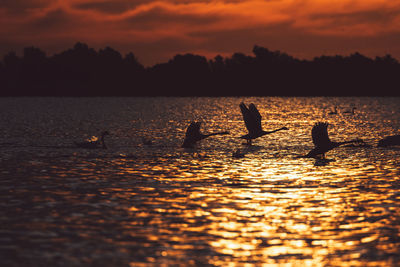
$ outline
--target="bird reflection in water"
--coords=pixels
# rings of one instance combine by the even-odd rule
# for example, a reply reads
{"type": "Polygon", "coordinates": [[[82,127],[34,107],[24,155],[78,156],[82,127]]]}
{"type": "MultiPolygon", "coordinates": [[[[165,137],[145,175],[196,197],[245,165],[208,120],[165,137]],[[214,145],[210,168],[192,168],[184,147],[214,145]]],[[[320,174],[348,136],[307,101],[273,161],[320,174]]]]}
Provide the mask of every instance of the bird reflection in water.
{"type": "Polygon", "coordinates": [[[314,166],[327,166],[330,162],[334,162],[335,161],[334,159],[320,158],[315,158],[314,166]]]}
{"type": "Polygon", "coordinates": [[[243,152],[239,149],[235,150],[232,154],[232,156],[235,158],[243,158],[245,157],[245,153],[243,152]]]}

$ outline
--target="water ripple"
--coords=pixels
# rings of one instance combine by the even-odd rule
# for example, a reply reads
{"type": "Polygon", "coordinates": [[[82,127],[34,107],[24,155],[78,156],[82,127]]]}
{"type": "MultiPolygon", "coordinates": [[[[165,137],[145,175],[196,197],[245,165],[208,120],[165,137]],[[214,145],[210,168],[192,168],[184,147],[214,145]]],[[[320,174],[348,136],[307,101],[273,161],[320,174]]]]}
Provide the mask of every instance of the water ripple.
{"type": "Polygon", "coordinates": [[[376,139],[395,133],[400,129],[397,98],[250,98],[245,102],[255,102],[264,118],[265,129],[272,129],[287,126],[289,131],[257,139],[253,147],[246,147],[238,137],[245,131],[238,105],[242,99],[232,98],[139,98],[59,99],[55,98],[15,99],[1,99],[3,108],[0,147],[0,224],[0,249],[4,266],[12,266],[48,264],[54,266],[133,266],[194,265],[217,266],[239,265],[342,266],[395,266],[400,260],[400,195],[399,148],[383,149],[376,147],[376,139]],[[312,124],[320,119],[331,122],[330,134],[333,141],[362,137],[371,147],[342,147],[328,153],[329,161],[299,158],[313,147],[310,134],[312,124]],[[212,138],[204,141],[195,149],[180,148],[186,126],[193,119],[204,120],[205,131],[229,130],[231,135],[212,138]],[[110,130],[109,149],[89,151],[73,148],[73,141],[96,134],[105,129],[110,130]],[[339,114],[334,119],[325,112],[335,105],[341,107],[357,106],[357,113],[352,117],[339,114]],[[241,159],[231,156],[238,148],[245,155],[241,159]],[[151,147],[142,143],[142,137],[153,138],[151,147]],[[104,118],[103,125],[92,118],[104,118]]]}

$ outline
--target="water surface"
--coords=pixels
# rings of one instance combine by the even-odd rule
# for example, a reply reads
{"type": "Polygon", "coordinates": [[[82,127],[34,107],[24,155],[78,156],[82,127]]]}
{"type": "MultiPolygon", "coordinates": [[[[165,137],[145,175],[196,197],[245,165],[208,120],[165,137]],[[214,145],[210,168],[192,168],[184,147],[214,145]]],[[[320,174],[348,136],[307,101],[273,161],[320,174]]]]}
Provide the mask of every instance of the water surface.
{"type": "Polygon", "coordinates": [[[236,265],[299,266],[396,266],[400,260],[400,148],[377,148],[376,143],[381,137],[400,133],[400,98],[293,98],[262,97],[254,98],[0,98],[0,254],[4,266],[149,266],[189,265],[222,266],[236,265]],[[316,121],[328,121],[331,140],[338,141],[362,138],[370,147],[341,147],[327,153],[329,163],[296,157],[312,150],[311,129],[316,121]],[[256,139],[249,148],[237,137],[246,133],[238,104],[255,102],[262,116],[264,130],[272,130],[285,126],[290,129],[256,139]],[[186,128],[191,120],[202,120],[204,132],[230,131],[230,135],[214,136],[200,142],[195,149],[180,149],[186,128]],[[106,140],[108,149],[88,150],[75,148],[73,143],[99,134],[105,129],[111,133],[106,140]],[[231,155],[238,148],[246,155],[242,158],[235,158],[231,155]],[[334,106],[338,107],[339,115],[328,115],[334,106]],[[152,146],[143,145],[143,138],[152,140],[152,146]],[[343,112],[357,107],[354,115],[343,112]]]}

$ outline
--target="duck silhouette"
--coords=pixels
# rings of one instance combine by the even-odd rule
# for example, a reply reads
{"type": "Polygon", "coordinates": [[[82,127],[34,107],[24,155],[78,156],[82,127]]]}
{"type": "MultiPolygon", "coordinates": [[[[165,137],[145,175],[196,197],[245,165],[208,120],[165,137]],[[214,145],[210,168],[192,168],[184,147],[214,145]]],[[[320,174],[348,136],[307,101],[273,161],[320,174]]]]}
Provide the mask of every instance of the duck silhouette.
{"type": "Polygon", "coordinates": [[[152,146],[153,144],[152,140],[151,139],[146,137],[142,137],[142,144],[148,146],[152,146]]]}
{"type": "Polygon", "coordinates": [[[287,127],[283,127],[275,130],[269,131],[263,131],[261,123],[262,117],[259,112],[255,105],[252,102],[248,107],[242,102],[239,106],[244,119],[245,125],[248,131],[248,134],[239,137],[246,140],[247,140],[247,145],[251,145],[253,139],[282,130],[288,130],[288,128],[287,127]]]}
{"type": "Polygon", "coordinates": [[[202,140],[208,137],[216,135],[225,135],[230,133],[227,131],[204,134],[200,132],[201,122],[191,122],[186,131],[184,142],[183,141],[182,147],[187,148],[192,148],[197,142],[202,140]]]}
{"type": "Polygon", "coordinates": [[[355,111],[356,107],[352,107],[351,110],[344,111],[343,113],[346,114],[351,114],[351,115],[355,114],[355,111]]]}
{"type": "Polygon", "coordinates": [[[331,150],[344,144],[353,143],[357,143],[364,142],[360,139],[357,139],[348,141],[336,142],[330,140],[328,133],[327,128],[329,124],[325,122],[318,122],[313,126],[312,131],[312,139],[315,147],[306,155],[303,157],[308,158],[318,158],[318,156],[321,156],[324,160],[325,158],[325,153],[331,150]]]}
{"type": "Polygon", "coordinates": [[[328,113],[330,115],[337,115],[338,114],[337,110],[337,106],[335,106],[334,109],[335,110],[328,113]]]}
{"type": "Polygon", "coordinates": [[[90,139],[86,141],[80,142],[74,142],[74,143],[77,147],[89,149],[96,149],[101,148],[106,149],[107,147],[104,140],[106,135],[110,135],[108,131],[105,131],[101,133],[101,135],[100,139],[97,137],[93,137],[90,139]]]}

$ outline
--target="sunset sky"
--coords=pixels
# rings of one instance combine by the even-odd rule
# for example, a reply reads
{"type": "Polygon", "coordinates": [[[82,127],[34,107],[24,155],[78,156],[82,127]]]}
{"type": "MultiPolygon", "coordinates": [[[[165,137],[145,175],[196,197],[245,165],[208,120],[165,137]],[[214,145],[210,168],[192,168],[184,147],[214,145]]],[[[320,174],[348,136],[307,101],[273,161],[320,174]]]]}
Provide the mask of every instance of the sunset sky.
{"type": "Polygon", "coordinates": [[[389,54],[400,60],[400,0],[167,0],[161,1],[145,0],[0,0],[0,57],[10,51],[21,53],[23,46],[37,46],[51,55],[69,48],[79,41],[97,49],[109,46],[123,53],[133,52],[142,64],[148,65],[166,61],[178,53],[196,53],[211,58],[218,54],[229,56],[236,51],[250,54],[254,44],[274,50],[279,50],[300,58],[311,58],[315,56],[340,54],[347,55],[356,51],[371,57],[389,54]]]}

